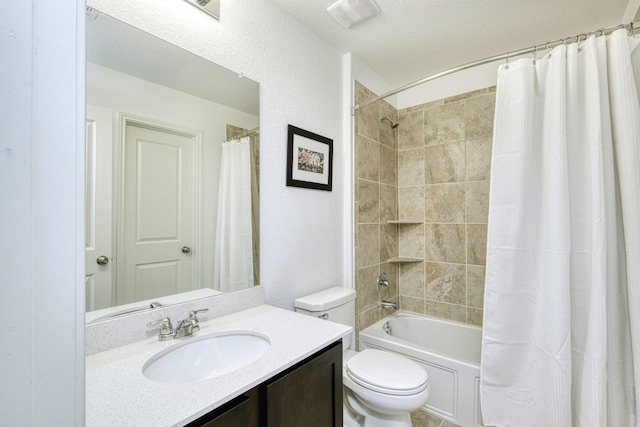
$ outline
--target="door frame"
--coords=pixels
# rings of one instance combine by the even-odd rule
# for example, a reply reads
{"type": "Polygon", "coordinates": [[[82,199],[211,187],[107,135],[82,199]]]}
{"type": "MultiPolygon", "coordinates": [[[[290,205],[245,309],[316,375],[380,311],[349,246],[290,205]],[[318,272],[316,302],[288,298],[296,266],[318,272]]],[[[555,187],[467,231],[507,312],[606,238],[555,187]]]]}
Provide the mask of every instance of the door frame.
{"type": "Polygon", "coordinates": [[[125,195],[124,188],[125,183],[124,176],[126,129],[128,125],[132,125],[162,132],[174,133],[191,139],[193,144],[192,171],[193,184],[192,189],[193,210],[192,217],[192,240],[191,290],[197,289],[201,279],[201,267],[202,237],[201,232],[203,224],[201,211],[202,205],[202,171],[203,167],[202,148],[203,135],[201,131],[174,124],[132,114],[119,112],[117,124],[118,128],[114,135],[118,135],[118,140],[114,145],[114,193],[113,197],[114,205],[113,226],[114,234],[113,238],[116,243],[112,246],[116,249],[114,255],[116,274],[116,285],[114,289],[114,298],[117,298],[118,287],[124,280],[124,271],[119,266],[120,257],[124,254],[124,239],[116,236],[123,236],[124,230],[124,199],[125,195]]]}

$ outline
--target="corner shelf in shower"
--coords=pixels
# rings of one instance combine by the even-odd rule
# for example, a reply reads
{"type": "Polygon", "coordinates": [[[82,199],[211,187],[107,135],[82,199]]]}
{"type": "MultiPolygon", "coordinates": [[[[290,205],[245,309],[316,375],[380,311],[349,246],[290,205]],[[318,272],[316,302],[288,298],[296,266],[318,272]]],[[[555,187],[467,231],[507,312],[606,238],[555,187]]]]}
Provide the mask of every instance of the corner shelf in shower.
{"type": "Polygon", "coordinates": [[[397,256],[399,257],[394,257],[387,260],[388,263],[415,263],[424,261],[424,259],[420,258],[411,257],[397,256]]]}

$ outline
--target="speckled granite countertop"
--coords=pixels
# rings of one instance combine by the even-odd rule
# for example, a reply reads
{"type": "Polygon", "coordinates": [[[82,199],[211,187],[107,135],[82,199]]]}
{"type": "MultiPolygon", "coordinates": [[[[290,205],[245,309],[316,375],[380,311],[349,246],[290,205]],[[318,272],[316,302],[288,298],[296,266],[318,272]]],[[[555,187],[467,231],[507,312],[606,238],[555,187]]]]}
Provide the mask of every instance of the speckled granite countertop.
{"type": "Polygon", "coordinates": [[[350,333],[350,327],[266,305],[262,305],[240,312],[201,323],[201,329],[194,338],[225,331],[254,331],[268,336],[272,345],[261,358],[238,370],[210,379],[184,384],[163,384],[151,381],[142,374],[142,367],[149,358],[162,350],[188,341],[191,337],[163,342],[159,342],[156,337],[91,355],[86,358],[86,426],[129,426],[144,427],[183,426],[302,360],[350,333]]]}

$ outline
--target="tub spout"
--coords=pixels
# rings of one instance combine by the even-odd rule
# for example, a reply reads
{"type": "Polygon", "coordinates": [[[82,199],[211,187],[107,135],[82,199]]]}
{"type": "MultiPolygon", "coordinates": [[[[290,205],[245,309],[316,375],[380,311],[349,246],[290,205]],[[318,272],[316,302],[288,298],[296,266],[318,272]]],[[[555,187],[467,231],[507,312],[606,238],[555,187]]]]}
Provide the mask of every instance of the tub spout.
{"type": "Polygon", "coordinates": [[[383,308],[397,310],[398,308],[397,304],[393,302],[384,300],[380,303],[382,307],[383,308]]]}

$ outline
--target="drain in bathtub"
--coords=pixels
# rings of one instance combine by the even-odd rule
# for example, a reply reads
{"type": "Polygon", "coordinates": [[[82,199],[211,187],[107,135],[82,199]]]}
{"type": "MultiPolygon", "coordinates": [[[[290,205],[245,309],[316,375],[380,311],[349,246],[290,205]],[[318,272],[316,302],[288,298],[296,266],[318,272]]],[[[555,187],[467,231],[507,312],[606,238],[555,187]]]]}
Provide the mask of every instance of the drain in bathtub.
{"type": "Polygon", "coordinates": [[[384,325],[383,328],[383,329],[388,335],[392,335],[392,329],[390,324],[388,320],[384,325]]]}

